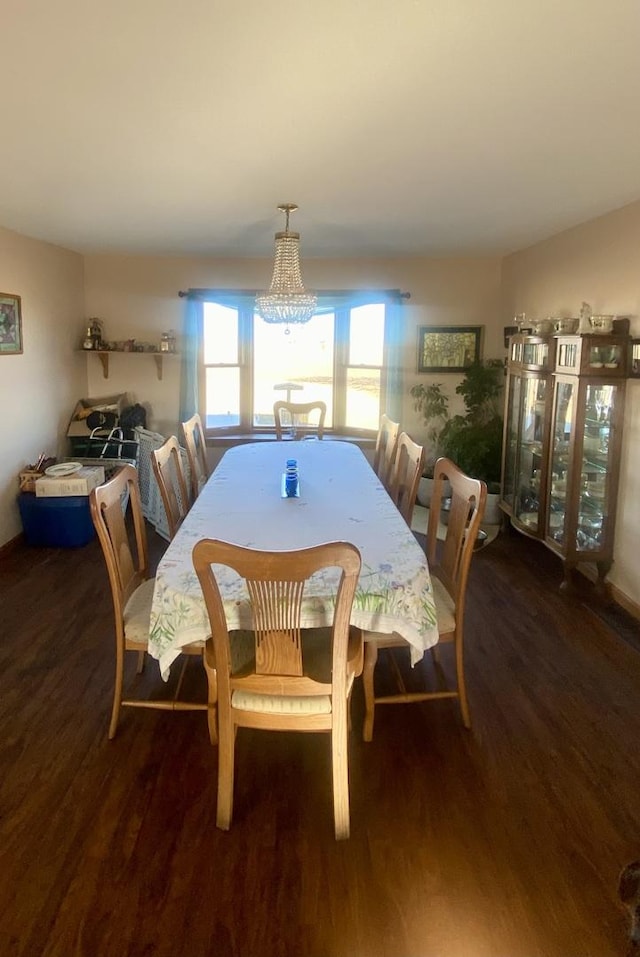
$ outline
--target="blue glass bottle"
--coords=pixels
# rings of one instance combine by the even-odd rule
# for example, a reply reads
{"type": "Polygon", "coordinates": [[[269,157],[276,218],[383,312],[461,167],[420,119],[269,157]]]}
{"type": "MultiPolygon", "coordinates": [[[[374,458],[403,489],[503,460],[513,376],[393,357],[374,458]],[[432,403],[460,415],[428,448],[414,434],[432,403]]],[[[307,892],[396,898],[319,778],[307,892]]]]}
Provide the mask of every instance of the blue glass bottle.
{"type": "Polygon", "coordinates": [[[286,461],[285,484],[285,493],[287,497],[296,497],[298,494],[299,484],[299,480],[297,460],[293,459],[289,459],[286,461]]]}

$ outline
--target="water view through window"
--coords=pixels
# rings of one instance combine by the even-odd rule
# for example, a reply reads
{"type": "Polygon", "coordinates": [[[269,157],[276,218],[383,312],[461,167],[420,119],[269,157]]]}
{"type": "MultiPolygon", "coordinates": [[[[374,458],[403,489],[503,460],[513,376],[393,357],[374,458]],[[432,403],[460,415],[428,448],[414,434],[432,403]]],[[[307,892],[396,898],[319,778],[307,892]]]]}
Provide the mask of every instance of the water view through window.
{"type": "Polygon", "coordinates": [[[308,323],[288,327],[266,323],[259,317],[254,315],[254,326],[253,425],[258,426],[274,425],[273,405],[276,400],[284,399],[297,402],[324,401],[327,406],[326,427],[330,428],[333,423],[333,380],[335,314],[315,315],[308,323]]]}

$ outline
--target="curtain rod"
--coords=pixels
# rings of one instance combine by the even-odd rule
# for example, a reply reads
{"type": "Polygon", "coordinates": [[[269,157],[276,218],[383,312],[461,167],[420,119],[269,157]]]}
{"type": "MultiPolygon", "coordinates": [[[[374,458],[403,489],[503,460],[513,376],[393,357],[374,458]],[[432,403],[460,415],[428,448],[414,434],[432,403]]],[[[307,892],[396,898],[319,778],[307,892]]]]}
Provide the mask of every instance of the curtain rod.
{"type": "MultiPolygon", "coordinates": [[[[409,300],[412,296],[409,292],[396,289],[368,289],[328,290],[316,290],[319,297],[353,296],[371,294],[380,294],[394,298],[409,300]]],[[[219,295],[230,296],[255,296],[261,290],[222,288],[215,288],[211,289],[201,289],[179,290],[178,294],[179,298],[199,298],[203,296],[219,295]]]]}

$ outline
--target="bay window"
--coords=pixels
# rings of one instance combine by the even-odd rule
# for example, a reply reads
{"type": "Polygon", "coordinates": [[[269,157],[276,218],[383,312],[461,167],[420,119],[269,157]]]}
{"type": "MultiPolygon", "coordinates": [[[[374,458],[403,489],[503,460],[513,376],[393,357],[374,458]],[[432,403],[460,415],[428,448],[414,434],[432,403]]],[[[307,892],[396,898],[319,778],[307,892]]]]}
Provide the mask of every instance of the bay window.
{"type": "Polygon", "coordinates": [[[189,296],[197,301],[201,334],[197,390],[201,415],[208,435],[269,432],[274,431],[273,403],[279,399],[303,402],[322,400],[327,405],[326,430],[346,434],[376,433],[381,412],[393,410],[399,395],[399,296],[382,291],[369,293],[336,293],[319,295],[317,312],[308,323],[286,325],[268,324],[254,312],[254,294],[216,290],[190,291],[189,296]]]}

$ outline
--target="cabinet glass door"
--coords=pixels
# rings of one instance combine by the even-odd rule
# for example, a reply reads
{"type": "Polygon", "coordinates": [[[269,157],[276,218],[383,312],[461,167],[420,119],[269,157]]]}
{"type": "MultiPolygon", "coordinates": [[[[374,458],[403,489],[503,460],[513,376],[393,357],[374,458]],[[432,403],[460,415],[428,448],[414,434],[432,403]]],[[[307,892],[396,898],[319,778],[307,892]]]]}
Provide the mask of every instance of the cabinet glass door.
{"type": "Polygon", "coordinates": [[[610,370],[617,369],[623,365],[624,357],[624,344],[610,340],[606,340],[602,346],[598,343],[591,342],[589,347],[588,356],[589,369],[597,369],[604,368],[610,370]]]}
{"type": "Polygon", "coordinates": [[[565,544],[566,500],[570,490],[568,482],[569,451],[575,416],[575,404],[577,383],[569,382],[557,382],[554,406],[552,445],[550,464],[547,533],[552,539],[560,544],[565,544]]]}
{"type": "Polygon", "coordinates": [[[522,362],[526,365],[534,365],[546,368],[548,364],[549,346],[549,342],[525,342],[523,346],[523,353],[522,362]]]}
{"type": "Polygon", "coordinates": [[[510,375],[508,386],[507,419],[507,429],[502,497],[510,508],[513,508],[515,483],[515,473],[518,448],[518,435],[520,411],[521,378],[516,375],[510,375]]]}
{"type": "Polygon", "coordinates": [[[523,379],[522,384],[520,432],[520,447],[518,459],[518,469],[515,484],[515,515],[519,521],[533,531],[538,531],[540,519],[540,495],[543,478],[543,450],[547,381],[543,377],[531,376],[523,379]]]}
{"type": "Polygon", "coordinates": [[[576,541],[576,549],[580,551],[599,550],[603,543],[606,518],[609,512],[609,500],[611,495],[610,478],[613,471],[613,464],[610,460],[610,444],[613,414],[618,388],[614,385],[587,384],[586,388],[584,430],[582,438],[582,455],[580,465],[580,479],[576,541]]]}

